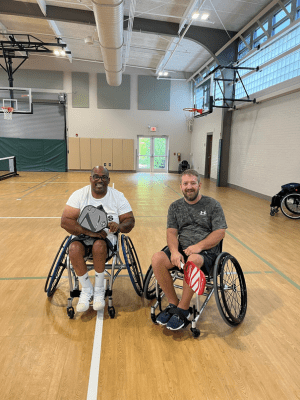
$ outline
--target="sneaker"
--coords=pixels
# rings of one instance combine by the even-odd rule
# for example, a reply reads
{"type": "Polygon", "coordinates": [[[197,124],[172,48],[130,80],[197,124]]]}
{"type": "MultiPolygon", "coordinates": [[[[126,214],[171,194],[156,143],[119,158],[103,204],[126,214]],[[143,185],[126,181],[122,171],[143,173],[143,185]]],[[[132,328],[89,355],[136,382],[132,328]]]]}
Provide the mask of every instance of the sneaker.
{"type": "Polygon", "coordinates": [[[103,287],[95,287],[94,292],[94,298],[93,305],[93,309],[97,311],[104,309],[105,305],[105,288],[103,287]]]}
{"type": "Polygon", "coordinates": [[[169,304],[166,308],[166,309],[161,312],[157,315],[156,322],[161,325],[166,325],[172,316],[169,312],[170,309],[175,308],[176,308],[176,306],[172,304],[169,304]]]}
{"type": "Polygon", "coordinates": [[[78,303],[76,308],[77,312],[84,312],[88,310],[90,306],[90,301],[92,301],[93,297],[93,291],[89,289],[82,289],[81,292],[78,303]]]}
{"type": "Polygon", "coordinates": [[[174,330],[178,330],[183,328],[187,326],[188,325],[187,320],[191,315],[189,311],[190,310],[185,310],[178,308],[176,309],[177,313],[172,315],[167,324],[167,329],[174,330]]]}

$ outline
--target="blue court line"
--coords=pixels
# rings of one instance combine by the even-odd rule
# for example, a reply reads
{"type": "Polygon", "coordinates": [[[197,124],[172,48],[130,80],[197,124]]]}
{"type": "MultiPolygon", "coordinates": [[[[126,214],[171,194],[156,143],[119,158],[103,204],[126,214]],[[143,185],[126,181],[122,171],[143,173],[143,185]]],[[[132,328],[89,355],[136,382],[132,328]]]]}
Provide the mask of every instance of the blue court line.
{"type": "Polygon", "coordinates": [[[234,239],[240,244],[253,254],[263,262],[267,265],[274,271],[280,275],[282,277],[296,288],[299,290],[300,290],[300,285],[299,285],[293,281],[287,276],[262,257],[248,246],[241,241],[228,231],[225,232],[234,239]]]}

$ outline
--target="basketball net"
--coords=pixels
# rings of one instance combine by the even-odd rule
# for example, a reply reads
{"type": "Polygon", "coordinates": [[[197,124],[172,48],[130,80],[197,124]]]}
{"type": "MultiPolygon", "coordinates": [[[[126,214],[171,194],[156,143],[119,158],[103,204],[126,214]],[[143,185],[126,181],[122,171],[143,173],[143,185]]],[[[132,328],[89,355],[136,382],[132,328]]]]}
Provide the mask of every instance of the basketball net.
{"type": "Polygon", "coordinates": [[[13,107],[2,107],[3,113],[4,115],[4,119],[7,120],[12,120],[13,109],[14,111],[13,107]]]}
{"type": "Polygon", "coordinates": [[[194,114],[189,111],[183,111],[185,112],[186,124],[188,128],[188,129],[190,133],[193,129],[194,118],[194,114]]]}

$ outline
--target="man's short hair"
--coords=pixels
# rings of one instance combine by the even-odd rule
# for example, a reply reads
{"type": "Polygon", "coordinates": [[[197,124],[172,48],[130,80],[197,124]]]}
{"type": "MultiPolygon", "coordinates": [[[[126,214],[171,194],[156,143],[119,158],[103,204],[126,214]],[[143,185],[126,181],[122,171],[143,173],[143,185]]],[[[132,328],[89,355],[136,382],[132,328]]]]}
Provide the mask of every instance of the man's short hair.
{"type": "Polygon", "coordinates": [[[196,170],[192,169],[188,169],[184,171],[181,174],[181,183],[182,181],[182,176],[187,175],[198,177],[197,178],[198,183],[200,183],[200,177],[199,173],[196,170]]]}
{"type": "Polygon", "coordinates": [[[109,173],[108,169],[102,166],[95,166],[91,171],[91,175],[92,177],[94,173],[94,169],[98,167],[98,168],[101,167],[103,168],[105,173],[107,177],[109,177],[109,173]]]}

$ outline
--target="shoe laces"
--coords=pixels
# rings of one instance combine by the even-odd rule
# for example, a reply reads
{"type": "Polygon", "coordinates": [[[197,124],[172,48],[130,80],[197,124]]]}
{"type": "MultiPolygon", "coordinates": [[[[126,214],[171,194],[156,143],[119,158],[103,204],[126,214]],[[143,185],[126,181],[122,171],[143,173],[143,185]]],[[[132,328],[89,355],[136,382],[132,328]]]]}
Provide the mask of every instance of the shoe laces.
{"type": "Polygon", "coordinates": [[[80,295],[79,302],[80,303],[90,302],[91,298],[92,300],[93,293],[90,291],[84,291],[82,290],[80,295]]]}

